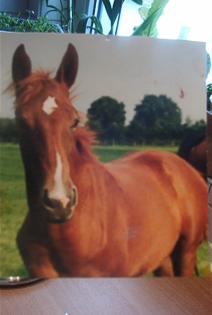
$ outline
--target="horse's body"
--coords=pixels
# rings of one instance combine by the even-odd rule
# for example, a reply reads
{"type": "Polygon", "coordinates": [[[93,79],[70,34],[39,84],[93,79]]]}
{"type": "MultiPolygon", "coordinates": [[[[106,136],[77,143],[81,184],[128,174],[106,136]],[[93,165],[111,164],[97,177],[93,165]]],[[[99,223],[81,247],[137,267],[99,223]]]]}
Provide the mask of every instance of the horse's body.
{"type": "Polygon", "coordinates": [[[29,211],[24,223],[18,235],[18,245],[24,261],[31,275],[38,277],[75,276],[132,276],[141,275],[153,271],[158,275],[193,275],[197,247],[204,238],[207,221],[207,187],[200,175],[182,159],[173,154],[159,152],[137,153],[107,164],[101,164],[91,152],[92,135],[82,128],[75,128],[78,113],[68,100],[68,88],[72,85],[76,75],[77,54],[73,46],[70,44],[54,80],[44,73],[31,74],[31,66],[29,58],[26,54],[22,44],[16,51],[13,60],[13,76],[16,87],[17,104],[16,113],[21,133],[21,150],[25,169],[29,211]]]}

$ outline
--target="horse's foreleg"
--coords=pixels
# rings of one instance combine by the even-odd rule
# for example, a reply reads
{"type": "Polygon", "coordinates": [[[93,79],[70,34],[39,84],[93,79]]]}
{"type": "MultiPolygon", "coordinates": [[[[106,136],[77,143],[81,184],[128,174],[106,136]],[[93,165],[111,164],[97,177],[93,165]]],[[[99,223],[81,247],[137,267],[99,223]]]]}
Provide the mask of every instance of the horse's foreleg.
{"type": "Polygon", "coordinates": [[[59,276],[52,263],[50,260],[48,252],[46,248],[39,244],[31,243],[29,243],[24,246],[19,247],[22,258],[27,269],[31,277],[46,278],[55,278],[59,276]]]}
{"type": "Polygon", "coordinates": [[[171,257],[166,257],[162,262],[158,268],[154,271],[154,275],[157,276],[174,276],[173,266],[171,257]]]}
{"type": "Polygon", "coordinates": [[[16,239],[20,254],[27,269],[31,277],[52,278],[59,277],[58,273],[55,268],[51,259],[49,251],[47,247],[37,235],[37,234],[33,233],[33,229],[30,229],[27,220],[25,220],[24,224],[20,230],[18,234],[16,239]]]}

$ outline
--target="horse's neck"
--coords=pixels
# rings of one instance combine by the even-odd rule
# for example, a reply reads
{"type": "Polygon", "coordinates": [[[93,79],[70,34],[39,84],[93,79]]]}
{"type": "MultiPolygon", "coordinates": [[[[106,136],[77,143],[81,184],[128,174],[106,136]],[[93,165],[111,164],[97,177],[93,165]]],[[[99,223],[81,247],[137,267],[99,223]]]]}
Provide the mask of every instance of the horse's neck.
{"type": "Polygon", "coordinates": [[[70,156],[69,161],[70,171],[70,175],[72,179],[76,184],[79,183],[83,186],[84,181],[91,183],[90,184],[92,183],[92,179],[94,175],[95,169],[99,167],[100,165],[99,161],[92,154],[88,156],[85,154],[81,153],[77,151],[74,151],[70,156]]]}
{"type": "Polygon", "coordinates": [[[71,152],[70,157],[68,157],[70,164],[70,170],[77,176],[79,176],[84,173],[88,166],[95,166],[99,165],[99,162],[96,157],[92,152],[91,144],[87,146],[87,145],[77,137],[78,138],[74,138],[73,148],[71,152]]]}

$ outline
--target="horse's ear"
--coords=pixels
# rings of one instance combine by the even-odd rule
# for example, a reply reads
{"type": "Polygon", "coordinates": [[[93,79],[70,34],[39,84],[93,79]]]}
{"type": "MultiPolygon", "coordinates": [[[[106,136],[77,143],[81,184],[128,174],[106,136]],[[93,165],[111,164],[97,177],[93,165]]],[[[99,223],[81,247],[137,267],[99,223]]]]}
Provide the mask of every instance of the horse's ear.
{"type": "Polygon", "coordinates": [[[12,73],[13,79],[16,84],[21,80],[25,79],[27,77],[31,74],[31,61],[25,50],[25,48],[23,44],[22,44],[18,46],[13,56],[12,67],[12,73]]]}
{"type": "Polygon", "coordinates": [[[78,54],[75,47],[71,44],[69,44],[65,54],[60,65],[55,78],[58,82],[64,82],[67,86],[69,88],[72,86],[76,78],[77,73],[78,69],[78,54]]]}

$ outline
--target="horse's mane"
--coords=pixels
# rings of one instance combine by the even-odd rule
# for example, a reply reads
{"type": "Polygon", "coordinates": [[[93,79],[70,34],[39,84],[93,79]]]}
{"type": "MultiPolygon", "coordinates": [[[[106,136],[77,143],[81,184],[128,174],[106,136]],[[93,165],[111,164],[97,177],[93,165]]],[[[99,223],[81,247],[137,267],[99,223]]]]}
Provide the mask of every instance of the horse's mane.
{"type": "Polygon", "coordinates": [[[78,127],[74,132],[74,138],[76,146],[76,148],[81,157],[87,160],[88,159],[96,160],[96,157],[93,155],[92,150],[92,145],[96,144],[97,143],[96,138],[96,134],[90,130],[84,127],[78,127]]]}
{"type": "Polygon", "coordinates": [[[50,77],[51,72],[45,72],[41,70],[33,73],[28,77],[26,79],[22,80],[18,83],[16,87],[17,91],[17,96],[18,102],[22,105],[26,104],[29,100],[34,98],[41,94],[42,91],[48,89],[49,91],[53,90],[53,91],[57,90],[57,91],[61,90],[61,96],[68,93],[68,89],[62,84],[60,84],[60,89],[58,89],[58,83],[50,77]]]}

